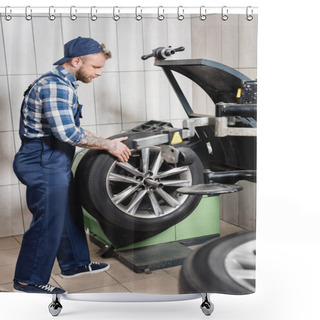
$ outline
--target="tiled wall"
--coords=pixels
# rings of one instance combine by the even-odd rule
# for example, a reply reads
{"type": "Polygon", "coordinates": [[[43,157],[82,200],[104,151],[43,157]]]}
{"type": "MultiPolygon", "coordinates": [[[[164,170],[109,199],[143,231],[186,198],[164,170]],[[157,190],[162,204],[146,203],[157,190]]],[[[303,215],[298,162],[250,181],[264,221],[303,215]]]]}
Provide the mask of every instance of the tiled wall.
{"type": "MultiPolygon", "coordinates": [[[[0,237],[20,234],[27,229],[31,219],[25,201],[25,187],[19,183],[12,170],[13,157],[20,145],[18,135],[19,111],[23,92],[30,83],[40,75],[52,69],[52,63],[63,56],[63,44],[76,36],[91,37],[106,44],[113,54],[113,58],[107,62],[102,76],[90,84],[79,84],[79,100],[84,105],[82,125],[87,129],[104,136],[115,134],[151,119],[170,121],[176,126],[180,126],[186,115],[162,71],[153,66],[153,60],[142,61],[140,57],[156,47],[170,45],[174,47],[185,46],[186,50],[176,55],[177,58],[205,57],[228,64],[246,73],[255,72],[253,65],[245,65],[248,56],[244,53],[252,36],[252,30],[236,16],[231,16],[226,23],[210,17],[204,23],[195,18],[186,17],[182,22],[173,17],[160,22],[154,17],[144,17],[139,23],[132,17],[122,17],[117,23],[109,17],[101,17],[96,21],[92,21],[87,17],[79,17],[74,22],[67,17],[58,17],[53,21],[49,21],[48,17],[35,17],[29,22],[23,17],[15,17],[10,21],[6,21],[1,15],[0,46],[0,186],[0,237]],[[229,51],[229,44],[234,42],[234,35],[237,40],[237,51],[233,53],[229,51]]],[[[179,82],[189,101],[194,103],[197,112],[205,108],[204,112],[210,111],[210,102],[197,91],[188,80],[178,76],[179,82]]]]}
{"type": "MultiPolygon", "coordinates": [[[[253,21],[247,21],[244,15],[230,15],[227,21],[222,21],[220,15],[209,15],[204,23],[197,17],[192,19],[192,58],[204,58],[222,63],[238,70],[254,81],[257,77],[257,46],[258,16],[254,15],[253,21]]],[[[247,229],[251,229],[255,227],[256,217],[256,184],[245,181],[240,183],[245,187],[243,191],[237,193],[221,196],[221,218],[226,221],[247,229]]],[[[203,114],[210,114],[214,115],[215,109],[214,104],[207,94],[195,84],[193,84],[193,107],[196,112],[203,114]]]]}

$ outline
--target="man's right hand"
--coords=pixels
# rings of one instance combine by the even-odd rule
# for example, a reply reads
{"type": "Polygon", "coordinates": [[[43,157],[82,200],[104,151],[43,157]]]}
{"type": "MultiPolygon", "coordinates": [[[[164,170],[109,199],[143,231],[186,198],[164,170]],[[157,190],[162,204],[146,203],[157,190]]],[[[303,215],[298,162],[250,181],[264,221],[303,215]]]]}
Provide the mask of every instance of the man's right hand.
{"type": "Polygon", "coordinates": [[[121,141],[127,140],[128,137],[119,137],[121,138],[116,138],[112,140],[107,139],[105,139],[109,141],[111,146],[109,152],[110,153],[114,156],[118,158],[120,162],[126,162],[128,161],[131,154],[131,153],[130,149],[121,141]]]}

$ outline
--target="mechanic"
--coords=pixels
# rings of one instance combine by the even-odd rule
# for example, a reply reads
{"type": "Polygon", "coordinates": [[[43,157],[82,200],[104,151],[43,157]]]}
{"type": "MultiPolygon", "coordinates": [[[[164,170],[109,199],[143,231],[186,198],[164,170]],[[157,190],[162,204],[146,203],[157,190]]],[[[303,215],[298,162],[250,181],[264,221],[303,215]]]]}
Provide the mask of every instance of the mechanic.
{"type": "Polygon", "coordinates": [[[111,52],[105,49],[105,45],[90,38],[79,37],[68,42],[64,46],[64,57],[53,64],[58,66],[39,78],[28,87],[24,94],[21,110],[19,134],[22,142],[19,150],[15,156],[13,165],[14,171],[18,178],[27,188],[26,194],[28,207],[33,216],[30,228],[25,232],[16,266],[13,286],[15,290],[32,293],[64,294],[65,290],[48,284],[55,258],[57,258],[61,271],[61,277],[70,278],[85,274],[102,272],[109,269],[109,264],[91,262],[85,232],[81,206],[75,194],[74,182],[71,170],[71,165],[76,146],[84,148],[105,150],[114,156],[120,161],[127,162],[131,153],[129,148],[122,142],[128,138],[124,137],[111,140],[97,135],[81,128],[80,123],[82,105],[78,101],[77,89],[79,85],[77,81],[89,84],[93,79],[102,75],[102,70],[107,59],[111,58],[111,52]]]}

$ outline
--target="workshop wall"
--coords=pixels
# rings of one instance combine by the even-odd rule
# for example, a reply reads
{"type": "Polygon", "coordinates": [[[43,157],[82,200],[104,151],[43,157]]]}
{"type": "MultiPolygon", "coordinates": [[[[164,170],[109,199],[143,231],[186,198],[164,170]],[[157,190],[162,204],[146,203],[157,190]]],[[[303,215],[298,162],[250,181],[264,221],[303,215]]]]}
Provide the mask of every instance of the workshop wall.
{"type": "MultiPolygon", "coordinates": [[[[184,46],[187,50],[176,54],[178,58],[206,58],[224,63],[239,70],[254,79],[256,75],[256,55],[248,56],[247,52],[257,52],[250,47],[256,45],[256,16],[250,27],[244,17],[230,15],[226,22],[221,21],[220,15],[208,16],[207,21],[187,17],[181,22],[174,17],[155,22],[155,17],[145,17],[138,23],[134,17],[123,16],[116,22],[109,17],[100,16],[96,22],[86,17],[80,17],[72,22],[69,17],[57,17],[55,21],[50,21],[47,16],[39,17],[28,22],[24,16],[19,17],[15,16],[11,21],[6,21],[1,15],[0,42],[0,160],[0,237],[21,234],[28,228],[31,217],[25,202],[25,187],[19,183],[12,170],[13,157],[20,145],[18,133],[20,107],[23,93],[29,84],[42,74],[52,69],[52,63],[63,57],[63,44],[76,36],[91,37],[105,44],[112,52],[113,58],[107,61],[102,77],[89,84],[81,84],[78,90],[80,103],[84,105],[82,124],[84,128],[103,136],[108,136],[133,127],[151,119],[169,121],[179,128],[186,115],[161,69],[153,66],[153,58],[142,62],[141,55],[150,53],[156,47],[170,45],[174,47],[184,46]],[[198,32],[205,33],[206,37],[197,37],[198,32]]],[[[193,103],[196,112],[210,113],[214,110],[213,105],[189,80],[177,75],[179,83],[188,100],[193,103]]],[[[231,217],[224,217],[240,225],[248,225],[239,212],[240,192],[232,203],[228,200],[229,207],[234,206],[231,217]]],[[[227,205],[223,200],[222,208],[227,205]]],[[[251,187],[250,196],[254,193],[251,187]]]]}

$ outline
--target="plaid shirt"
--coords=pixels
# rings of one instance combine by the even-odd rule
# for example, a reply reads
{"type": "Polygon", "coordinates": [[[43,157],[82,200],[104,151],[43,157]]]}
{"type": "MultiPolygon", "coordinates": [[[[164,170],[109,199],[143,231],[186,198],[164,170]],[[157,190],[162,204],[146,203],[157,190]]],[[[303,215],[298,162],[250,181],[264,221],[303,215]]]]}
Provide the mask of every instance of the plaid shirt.
{"type": "Polygon", "coordinates": [[[36,138],[54,135],[58,139],[73,145],[80,143],[86,136],[85,132],[80,126],[80,122],[75,120],[76,112],[81,112],[77,94],[78,84],[73,76],[62,66],[59,66],[45,75],[55,74],[62,78],[47,76],[35,82],[25,97],[22,109],[24,126],[24,136],[27,138],[36,138]]]}

